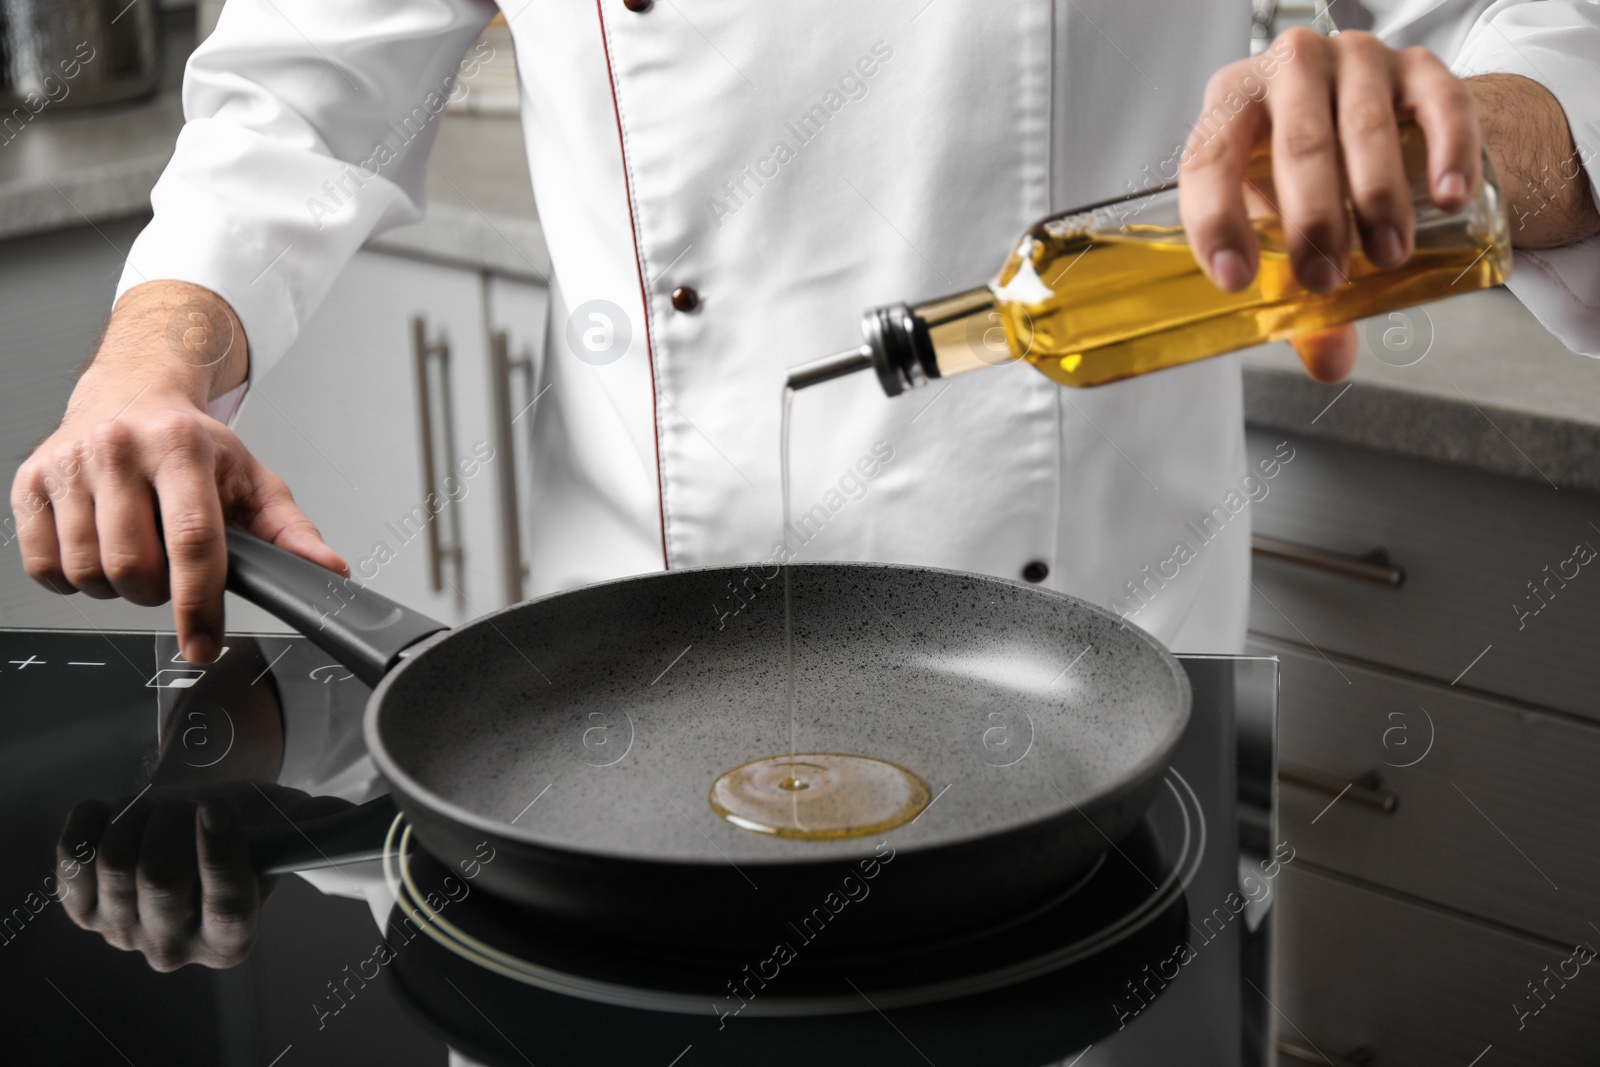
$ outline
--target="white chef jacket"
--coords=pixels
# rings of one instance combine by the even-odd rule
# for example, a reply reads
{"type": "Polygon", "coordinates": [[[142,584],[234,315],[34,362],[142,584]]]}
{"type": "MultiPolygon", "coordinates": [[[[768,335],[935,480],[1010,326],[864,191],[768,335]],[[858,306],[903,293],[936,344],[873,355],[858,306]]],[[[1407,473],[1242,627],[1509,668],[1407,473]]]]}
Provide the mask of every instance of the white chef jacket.
{"type": "MultiPolygon", "coordinates": [[[[637,14],[618,0],[512,0],[506,5],[523,89],[522,113],[533,183],[558,285],[531,433],[535,466],[528,506],[534,593],[665,567],[771,559],[779,537],[778,398],[787,368],[856,344],[861,309],[982,284],[1024,226],[1050,212],[1127,193],[1184,141],[1210,73],[1247,52],[1249,5],[1243,0],[903,0],[896,2],[670,0],[637,14]],[[597,365],[573,351],[566,320],[596,300],[620,308],[632,340],[616,360],[597,365]],[[700,292],[697,310],[674,311],[669,294],[681,285],[700,292]]],[[[988,370],[891,400],[864,374],[802,392],[795,405],[793,509],[825,516],[799,558],[908,562],[1015,577],[1032,560],[1049,566],[1049,585],[1119,609],[1177,650],[1236,652],[1244,639],[1249,509],[1200,544],[1188,525],[1230,499],[1245,474],[1239,363],[1227,356],[1088,391],[1065,391],[1022,366],[988,370]],[[1152,584],[1146,575],[1184,541],[1197,551],[1175,577],[1152,584]],[[875,477],[850,476],[865,456],[877,456],[875,477]]],[[[186,69],[185,126],[118,289],[161,278],[210,287],[233,305],[249,337],[253,376],[271,373],[346,261],[375,233],[421,217],[427,155],[463,56],[496,9],[488,0],[232,0],[186,69]],[[360,187],[329,213],[325,182],[352,188],[360,187]]],[[[1600,6],[1556,0],[1337,1],[1336,21],[1432,48],[1464,72],[1512,71],[1542,82],[1562,101],[1588,163],[1600,144],[1600,6]]],[[[1546,325],[1577,350],[1600,355],[1600,242],[1519,256],[1514,289],[1546,325]]],[[[285,779],[363,796],[368,782],[326,745],[300,746],[285,779]]]]}
{"type": "MultiPolygon", "coordinates": [[[[1247,51],[1249,5],[1238,0],[1084,0],[747,3],[677,0],[634,13],[619,0],[531,0],[506,5],[518,60],[531,174],[559,290],[532,423],[534,470],[528,504],[534,593],[657,568],[770,559],[779,539],[778,399],[786,368],[855,344],[862,308],[982,284],[1024,225],[1049,212],[1124,193],[1185,139],[1208,75],[1247,51]],[[566,319],[596,300],[620,308],[632,340],[618,360],[597,366],[574,355],[566,319]],[[669,293],[686,284],[701,294],[697,310],[674,311],[669,293]]],[[[1207,543],[1188,534],[1190,522],[1233,500],[1245,466],[1238,362],[1226,357],[1088,391],[1065,391],[1020,365],[966,376],[893,400],[864,374],[802,392],[795,405],[793,509],[827,517],[799,557],[907,562],[1017,577],[1032,560],[1049,566],[1049,585],[1116,608],[1180,651],[1236,651],[1243,639],[1248,563],[1248,510],[1207,543]],[[872,480],[846,477],[874,447],[893,455],[872,480]],[[1196,550],[1173,579],[1169,562],[1179,541],[1196,550]]],[[[186,70],[186,123],[120,285],[177,278],[214,289],[235,307],[250,341],[253,375],[270,373],[349,257],[375,233],[421,216],[427,153],[463,56],[496,8],[488,0],[233,0],[186,70]],[[330,214],[327,182],[351,190],[360,187],[330,214]]],[[[1425,42],[1468,71],[1511,70],[1544,82],[1560,97],[1581,140],[1600,146],[1600,10],[1594,3],[1500,0],[1478,14],[1469,0],[1340,4],[1334,15],[1369,24],[1398,43],[1425,42]]],[[[1516,288],[1542,320],[1578,349],[1600,353],[1600,246],[1593,241],[1557,252],[1522,256],[1516,288]]]]}

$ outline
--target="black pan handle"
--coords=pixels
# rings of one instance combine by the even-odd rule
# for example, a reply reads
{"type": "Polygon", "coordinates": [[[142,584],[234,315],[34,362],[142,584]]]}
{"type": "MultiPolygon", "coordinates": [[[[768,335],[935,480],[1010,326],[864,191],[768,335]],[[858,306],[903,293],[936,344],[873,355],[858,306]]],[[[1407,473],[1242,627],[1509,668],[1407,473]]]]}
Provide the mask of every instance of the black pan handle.
{"type": "Polygon", "coordinates": [[[252,827],[247,830],[248,849],[255,869],[262,874],[272,875],[365,862],[382,857],[386,836],[398,812],[391,797],[386,795],[337,813],[313,819],[252,827]]]}
{"type": "Polygon", "coordinates": [[[430,635],[450,628],[444,624],[397,603],[351,579],[346,578],[231,526],[226,533],[228,553],[227,588],[286,622],[340,662],[367,686],[374,686],[394,666],[403,651],[430,635]]]}

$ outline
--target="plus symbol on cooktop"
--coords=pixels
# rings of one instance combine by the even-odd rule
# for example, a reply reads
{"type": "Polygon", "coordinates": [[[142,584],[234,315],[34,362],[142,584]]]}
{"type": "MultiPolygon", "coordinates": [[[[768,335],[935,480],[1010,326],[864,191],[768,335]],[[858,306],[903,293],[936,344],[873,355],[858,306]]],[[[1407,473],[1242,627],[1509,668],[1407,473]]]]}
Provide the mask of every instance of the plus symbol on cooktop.
{"type": "Polygon", "coordinates": [[[39,659],[34,655],[30,654],[30,657],[26,660],[16,660],[8,661],[12,664],[18,666],[19,670],[25,669],[29,665],[44,665],[48,662],[39,659]]]}

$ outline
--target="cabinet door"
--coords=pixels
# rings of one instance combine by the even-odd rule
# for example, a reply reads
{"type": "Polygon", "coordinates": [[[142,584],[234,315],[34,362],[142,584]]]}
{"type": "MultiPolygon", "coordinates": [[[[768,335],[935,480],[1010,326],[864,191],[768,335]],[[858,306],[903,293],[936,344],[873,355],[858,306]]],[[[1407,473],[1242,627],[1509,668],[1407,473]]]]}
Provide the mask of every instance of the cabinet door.
{"type": "MultiPolygon", "coordinates": [[[[92,355],[108,315],[125,256],[144,220],[132,220],[4,242],[0,247],[0,321],[6,329],[0,347],[0,478],[7,495],[18,467],[36,444],[58,424],[82,364],[92,355]]],[[[63,597],[46,590],[26,576],[16,541],[17,521],[6,505],[0,531],[0,627],[123,630],[166,630],[172,627],[169,607],[142,607],[120,600],[95,600],[79,595],[63,597]]],[[[282,629],[269,615],[229,595],[227,609],[229,625],[237,629],[282,629]]]]}
{"type": "Polygon", "coordinates": [[[531,429],[539,401],[547,388],[543,367],[550,292],[544,286],[490,276],[487,283],[489,334],[489,385],[497,461],[494,473],[501,519],[497,532],[504,600],[510,604],[526,597],[527,561],[531,547],[524,518],[529,500],[525,487],[532,468],[530,451],[531,429]]]}
{"type": "MultiPolygon", "coordinates": [[[[1600,658],[1593,656],[1593,636],[1600,628],[1600,580],[1592,574],[1600,544],[1600,497],[1439,464],[1419,462],[1321,440],[1290,438],[1296,453],[1253,510],[1256,536],[1276,542],[1271,556],[1257,552],[1250,626],[1281,640],[1416,673],[1449,685],[1518,700],[1599,719],[1600,658]]],[[[1249,435],[1251,453],[1284,438],[1253,431],[1249,435]]],[[[1330,669],[1323,682],[1340,687],[1345,682],[1330,669]]]]}
{"type": "Polygon", "coordinates": [[[1356,878],[1558,942],[1589,930],[1587,923],[1600,915],[1600,860],[1591,844],[1600,836],[1600,728],[1567,717],[1499,702],[1331,657],[1350,684],[1326,684],[1329,663],[1310,651],[1256,639],[1251,651],[1279,656],[1282,680],[1279,727],[1279,831],[1308,861],[1356,878]]]}
{"type": "Polygon", "coordinates": [[[1382,893],[1315,868],[1309,861],[1299,860],[1284,868],[1278,887],[1277,990],[1272,1003],[1279,1021],[1279,1064],[1369,1064],[1373,1067],[1461,1067],[1511,1064],[1547,1067],[1592,1067],[1600,1041],[1600,1012],[1595,1012],[1596,963],[1587,954],[1574,958],[1574,946],[1600,943],[1588,928],[1572,931],[1572,940],[1555,942],[1531,938],[1382,893]]]}
{"type": "Polygon", "coordinates": [[[477,273],[374,253],[357,255],[290,352],[252,387],[234,427],[259,458],[284,479],[329,544],[346,557],[354,576],[382,593],[453,625],[505,603],[498,539],[500,490],[495,469],[505,460],[493,437],[482,277],[477,273]]]}

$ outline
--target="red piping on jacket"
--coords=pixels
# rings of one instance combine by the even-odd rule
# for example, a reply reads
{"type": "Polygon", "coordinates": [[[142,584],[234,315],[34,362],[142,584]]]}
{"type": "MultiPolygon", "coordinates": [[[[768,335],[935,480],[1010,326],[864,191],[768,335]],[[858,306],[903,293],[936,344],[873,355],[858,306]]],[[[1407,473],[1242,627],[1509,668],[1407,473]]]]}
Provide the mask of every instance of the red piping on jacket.
{"type": "Polygon", "coordinates": [[[658,510],[660,521],[663,567],[670,570],[667,548],[667,535],[665,519],[665,482],[661,456],[659,401],[649,317],[650,307],[640,246],[638,221],[634,209],[634,202],[625,141],[620,113],[620,103],[604,15],[603,0],[595,0],[612,98],[628,206],[643,313],[645,317],[644,330],[652,389],[652,417],[658,480],[658,510]]]}

